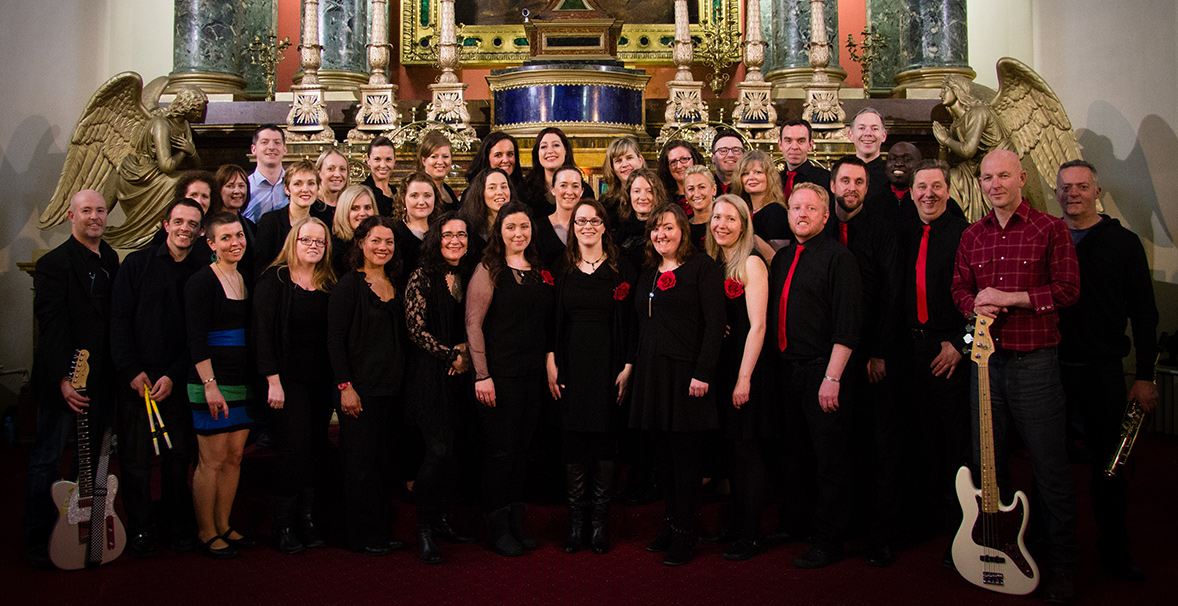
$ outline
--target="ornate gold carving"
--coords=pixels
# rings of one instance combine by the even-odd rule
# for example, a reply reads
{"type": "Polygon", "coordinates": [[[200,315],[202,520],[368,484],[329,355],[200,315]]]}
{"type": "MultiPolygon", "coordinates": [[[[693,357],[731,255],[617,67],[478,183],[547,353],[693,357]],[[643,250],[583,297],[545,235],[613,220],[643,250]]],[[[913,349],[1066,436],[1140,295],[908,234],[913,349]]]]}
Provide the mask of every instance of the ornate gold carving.
{"type": "Polygon", "coordinates": [[[565,73],[555,70],[551,70],[491,75],[486,77],[491,91],[506,90],[539,86],[566,85],[587,86],[602,86],[632,90],[644,91],[651,76],[643,75],[635,75],[613,72],[593,72],[592,82],[587,81],[585,72],[577,70],[569,70],[565,73]]]}
{"type": "MultiPolygon", "coordinates": [[[[515,64],[528,60],[530,53],[523,25],[477,25],[467,24],[461,28],[462,35],[463,62],[468,65],[515,64]]],[[[429,41],[439,37],[439,0],[401,0],[401,26],[400,63],[406,65],[430,65],[436,60],[429,50],[429,41]]],[[[617,50],[617,58],[628,63],[666,63],[672,60],[672,42],[675,36],[675,26],[671,24],[631,24],[623,24],[617,50]]],[[[703,15],[722,13],[731,21],[739,21],[740,0],[691,0],[699,7],[698,14],[703,15]]],[[[697,25],[690,27],[690,35],[699,36],[702,28],[697,25]]]]}
{"type": "Polygon", "coordinates": [[[303,70],[302,84],[292,86],[293,100],[287,119],[287,140],[298,143],[307,142],[335,142],[335,135],[329,124],[329,119],[324,99],[325,87],[319,82],[318,70],[322,63],[320,55],[323,47],[319,45],[318,20],[318,8],[319,0],[304,0],[303,8],[300,53],[300,64],[303,70]]]}
{"type": "Polygon", "coordinates": [[[802,117],[809,121],[817,131],[841,131],[844,127],[843,122],[846,116],[839,97],[839,84],[830,80],[827,69],[831,55],[830,46],[826,31],[823,0],[811,0],[811,41],[809,45],[809,63],[813,71],[812,79],[805,87],[807,99],[803,107],[802,117]]]}
{"type": "Polygon", "coordinates": [[[741,59],[742,44],[739,23],[739,19],[730,19],[723,13],[712,19],[701,18],[701,42],[695,47],[695,53],[700,56],[700,62],[712,68],[712,74],[708,81],[710,87],[717,96],[731,77],[723,71],[733,64],[738,63],[741,59]]]}
{"type": "Polygon", "coordinates": [[[860,65],[862,70],[862,77],[865,91],[873,88],[873,78],[871,69],[882,53],[882,50],[887,48],[887,43],[883,36],[877,32],[874,32],[870,25],[866,25],[861,33],[862,43],[856,43],[852,34],[848,34],[846,46],[850,60],[860,65]]]}
{"type": "Polygon", "coordinates": [[[105,239],[115,248],[138,248],[147,244],[158,228],[160,214],[172,198],[176,171],[187,162],[198,162],[190,122],[202,122],[207,105],[207,96],[198,88],[182,87],[173,102],[165,108],[159,108],[159,95],[169,84],[169,77],[158,78],[144,87],[138,73],[124,72],[110,79],[97,90],[88,103],[73,132],[60,178],[49,204],[40,218],[40,227],[45,230],[65,221],[71,197],[83,189],[94,189],[103,194],[110,208],[121,203],[126,218],[123,223],[106,230],[105,239]]]}
{"type": "Polygon", "coordinates": [[[376,134],[393,130],[400,126],[400,115],[396,105],[397,86],[390,83],[385,71],[388,66],[390,57],[390,47],[387,36],[387,0],[373,0],[367,52],[370,72],[367,84],[361,85],[359,91],[361,103],[356,115],[356,127],[350,130],[346,140],[351,144],[365,144],[375,138],[376,134]]]}
{"type": "Polygon", "coordinates": [[[248,46],[251,64],[260,66],[263,68],[267,91],[266,101],[275,101],[276,67],[284,58],[286,49],[292,45],[288,36],[280,42],[272,29],[264,41],[260,36],[255,36],[253,41],[248,46]]]}
{"type": "Polygon", "coordinates": [[[640,134],[645,133],[645,127],[641,125],[634,125],[611,122],[550,121],[542,122],[524,122],[507,125],[493,126],[492,130],[499,131],[514,135],[534,135],[544,128],[552,126],[560,128],[571,136],[578,135],[585,135],[640,134]]]}

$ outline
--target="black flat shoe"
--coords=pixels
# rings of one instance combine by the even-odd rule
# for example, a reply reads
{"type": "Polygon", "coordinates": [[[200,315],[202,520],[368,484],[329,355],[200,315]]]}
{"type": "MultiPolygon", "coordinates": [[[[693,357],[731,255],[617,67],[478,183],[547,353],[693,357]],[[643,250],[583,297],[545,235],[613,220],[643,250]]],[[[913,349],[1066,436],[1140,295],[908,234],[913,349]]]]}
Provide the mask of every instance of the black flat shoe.
{"type": "Polygon", "coordinates": [[[198,543],[197,552],[201,555],[214,559],[221,560],[226,560],[236,558],[240,553],[239,549],[222,537],[215,536],[207,541],[198,543]],[[226,546],[222,548],[215,548],[211,545],[218,540],[226,543],[226,546]]]}
{"type": "Polygon", "coordinates": [[[871,547],[868,552],[866,562],[870,566],[883,568],[890,567],[896,561],[897,556],[890,546],[886,545],[871,547]]]}
{"type": "Polygon", "coordinates": [[[362,552],[364,555],[375,556],[385,556],[390,554],[393,550],[387,547],[374,546],[370,546],[364,548],[362,552]]]}
{"type": "Polygon", "coordinates": [[[842,554],[825,550],[817,547],[813,547],[806,553],[794,559],[795,566],[805,569],[817,569],[825,567],[835,563],[842,559],[842,554]]]}
{"type": "Polygon", "coordinates": [[[765,549],[763,544],[759,541],[741,539],[737,541],[727,550],[722,555],[723,558],[730,561],[744,561],[761,554],[765,549]]]}
{"type": "Polygon", "coordinates": [[[243,535],[236,539],[230,538],[230,535],[236,531],[230,528],[220,536],[226,543],[238,549],[250,549],[256,547],[258,544],[256,540],[247,537],[243,535]]]}
{"type": "Polygon", "coordinates": [[[155,541],[151,534],[147,532],[142,532],[136,534],[127,541],[126,547],[132,556],[142,559],[156,557],[157,551],[155,541]]]}

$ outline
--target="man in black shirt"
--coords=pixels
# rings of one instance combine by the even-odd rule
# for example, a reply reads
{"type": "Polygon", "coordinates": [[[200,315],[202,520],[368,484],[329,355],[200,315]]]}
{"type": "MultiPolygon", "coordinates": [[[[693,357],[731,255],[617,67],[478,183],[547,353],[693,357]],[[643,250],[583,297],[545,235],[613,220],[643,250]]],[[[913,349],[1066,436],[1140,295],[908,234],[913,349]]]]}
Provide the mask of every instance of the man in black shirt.
{"type": "Polygon", "coordinates": [[[60,478],[61,457],[75,428],[78,412],[88,411],[91,446],[91,465],[97,467],[100,446],[109,421],[110,388],[114,381],[108,341],[108,324],[111,286],[119,266],[117,253],[100,238],[106,230],[107,206],[101,194],[93,190],[83,190],[72,197],[67,216],[71,224],[71,238],[37,260],[34,276],[34,312],[39,331],[30,384],[37,406],[37,434],[29,456],[23,529],[27,555],[32,566],[50,568],[48,544],[55,520],[55,508],[50,495],[51,485],[60,478]],[[88,350],[90,368],[84,396],[70,382],[75,352],[81,349],[88,350]]]}
{"type": "Polygon", "coordinates": [[[870,186],[866,165],[856,156],[844,156],[832,166],[832,189],[835,195],[837,238],[854,255],[861,279],[863,302],[863,320],[860,343],[852,357],[847,377],[853,382],[857,403],[854,414],[858,456],[866,498],[860,499],[860,514],[869,524],[869,548],[867,564],[885,568],[895,560],[892,544],[897,543],[900,511],[899,488],[901,439],[899,434],[901,421],[893,388],[894,380],[888,376],[888,365],[894,365],[898,306],[897,249],[892,225],[875,212],[865,213],[864,199],[870,186]]]}
{"type": "Polygon", "coordinates": [[[743,141],[737,133],[729,129],[721,129],[716,134],[711,147],[711,159],[714,170],[713,174],[716,185],[716,196],[729,193],[731,186],[732,173],[745,150],[743,141]]]}
{"type": "Polygon", "coordinates": [[[905,216],[899,234],[902,275],[901,290],[902,317],[900,367],[895,370],[902,382],[902,401],[907,402],[914,422],[907,433],[910,476],[913,495],[912,521],[919,532],[938,534],[958,528],[960,517],[954,486],[954,477],[961,466],[970,464],[969,367],[962,364],[966,321],[953,304],[951,290],[957,248],[968,223],[949,209],[959,206],[949,197],[949,166],[941,160],[926,160],[914,166],[912,195],[915,199],[913,212],[905,216]]]}
{"type": "Polygon", "coordinates": [[[1136,400],[1147,413],[1155,409],[1159,395],[1153,380],[1157,353],[1156,336],[1158,316],[1148,262],[1139,239],[1115,219],[1097,212],[1096,201],[1100,194],[1095,167],[1081,159],[1063,164],[1057,176],[1056,197],[1073,238],[1080,267],[1082,289],[1077,304],[1060,311],[1060,333],[1059,356],[1070,424],[1081,421],[1092,462],[1092,505],[1100,535],[1097,545],[1103,567],[1114,577],[1136,581],[1145,581],[1144,572],[1131,560],[1127,527],[1127,481],[1122,472],[1110,478],[1103,473],[1119,443],[1120,427],[1126,401],[1136,400]],[[1123,360],[1133,346],[1137,347],[1135,380],[1126,395],[1123,360]],[[1127,323],[1132,322],[1132,343],[1125,334],[1127,323]]]}
{"type": "Polygon", "coordinates": [[[892,195],[889,191],[889,182],[885,160],[881,155],[883,143],[887,140],[887,131],[881,113],[874,108],[866,107],[859,111],[853,119],[849,136],[856,150],[856,155],[866,166],[870,184],[864,203],[871,213],[892,195]]]}
{"type": "Polygon", "coordinates": [[[203,213],[199,203],[181,197],[168,207],[162,227],[167,236],[164,243],[127,255],[112,292],[111,350],[120,381],[116,390],[123,503],[127,514],[128,548],[135,557],[153,557],[156,553],[152,506],[151,475],[152,438],[144,395],[145,389],[157,404],[172,447],[160,436],[157,442],[162,455],[161,482],[165,530],[171,548],[176,551],[191,551],[194,526],[191,491],[188,486],[189,469],[195,450],[195,438],[185,384],[189,365],[184,317],[183,290],[188,278],[205,264],[192,251],[200,235],[203,213]]]}
{"type": "Polygon", "coordinates": [[[813,148],[811,124],[805,120],[791,120],[782,125],[779,137],[779,148],[783,156],[785,167],[781,172],[781,178],[787,202],[791,196],[793,188],[802,183],[813,183],[822,187],[829,193],[830,172],[807,159],[813,148]]]}
{"type": "Polygon", "coordinates": [[[885,162],[885,170],[889,186],[886,190],[887,195],[881,195],[879,208],[873,209],[877,215],[886,220],[897,229],[910,217],[916,213],[910,189],[912,185],[912,168],[923,159],[920,150],[910,143],[901,141],[891,146],[885,162]]]}
{"type": "Polygon", "coordinates": [[[861,299],[858,272],[853,255],[822,232],[829,215],[825,189],[813,184],[796,184],[789,203],[789,221],[796,240],[776,255],[771,266],[767,349],[774,353],[790,433],[784,464],[787,478],[785,510],[786,541],[814,532],[811,550],[793,561],[801,568],[820,568],[837,562],[842,556],[851,511],[850,391],[842,378],[859,333],[861,299]],[[814,478],[806,478],[807,471],[818,473],[816,496],[814,478]]]}

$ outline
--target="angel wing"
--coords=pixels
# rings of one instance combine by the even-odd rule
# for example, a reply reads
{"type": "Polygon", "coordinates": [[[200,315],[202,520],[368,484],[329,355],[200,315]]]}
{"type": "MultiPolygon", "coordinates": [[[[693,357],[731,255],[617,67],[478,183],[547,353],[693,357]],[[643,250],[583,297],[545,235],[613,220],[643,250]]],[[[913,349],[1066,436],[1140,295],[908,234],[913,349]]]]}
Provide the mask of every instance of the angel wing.
{"type": "Polygon", "coordinates": [[[124,72],[115,76],[99,87],[88,103],[73,132],[60,178],[49,204],[40,217],[40,229],[47,229],[62,223],[66,218],[70,200],[75,193],[84,189],[94,189],[100,191],[111,206],[114,201],[114,173],[120,163],[133,149],[133,142],[137,139],[149,118],[149,114],[141,99],[144,89],[140,75],[133,72],[124,72]]]}
{"type": "Polygon", "coordinates": [[[1037,170],[1054,189],[1054,176],[1063,162],[1082,158],[1080,147],[1064,107],[1049,85],[1033,70],[1018,60],[1007,57],[999,60],[997,66],[999,90],[991,105],[1010,131],[1011,140],[1020,156],[1030,155],[1037,170]]]}

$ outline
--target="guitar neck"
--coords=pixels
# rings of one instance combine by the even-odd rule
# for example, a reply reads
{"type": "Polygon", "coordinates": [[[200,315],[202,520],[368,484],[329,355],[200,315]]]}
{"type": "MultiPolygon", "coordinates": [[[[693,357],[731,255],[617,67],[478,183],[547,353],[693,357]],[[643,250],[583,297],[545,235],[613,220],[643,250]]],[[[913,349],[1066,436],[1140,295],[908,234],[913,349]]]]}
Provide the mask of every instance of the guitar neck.
{"type": "MultiPolygon", "coordinates": [[[[86,408],[77,413],[77,425],[76,446],[78,469],[78,490],[79,500],[90,499],[93,495],[94,484],[92,466],[90,460],[90,451],[91,443],[88,412],[86,408]]],[[[85,388],[78,390],[80,395],[85,396],[85,388]]]]}
{"type": "Polygon", "coordinates": [[[1000,509],[1000,497],[997,481],[990,385],[987,360],[983,359],[978,361],[978,384],[979,424],[982,508],[987,513],[997,513],[1000,509]]]}

